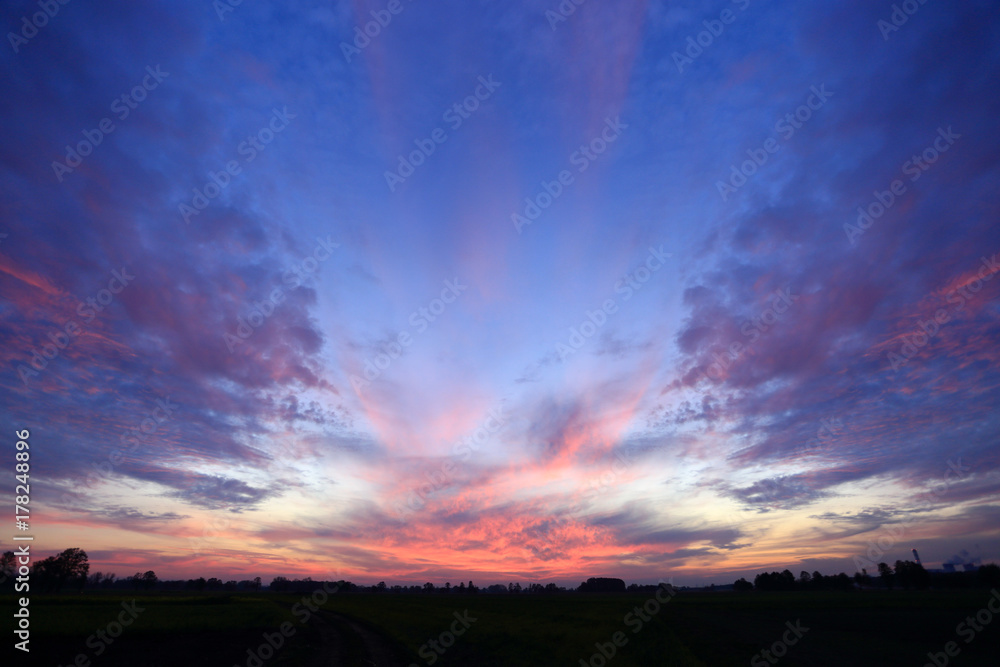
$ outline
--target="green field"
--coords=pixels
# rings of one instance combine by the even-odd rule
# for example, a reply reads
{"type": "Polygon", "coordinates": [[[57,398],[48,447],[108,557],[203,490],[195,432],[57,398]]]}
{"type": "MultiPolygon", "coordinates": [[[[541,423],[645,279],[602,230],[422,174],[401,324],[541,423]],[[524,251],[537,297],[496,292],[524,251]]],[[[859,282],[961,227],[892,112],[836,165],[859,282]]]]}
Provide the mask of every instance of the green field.
{"type": "Polygon", "coordinates": [[[928,652],[941,652],[953,640],[961,652],[950,665],[996,665],[1000,649],[1000,615],[970,638],[956,634],[956,625],[985,608],[991,593],[981,589],[956,591],[871,591],[795,593],[679,593],[663,605],[649,603],[644,621],[634,610],[651,600],[651,594],[455,595],[340,594],[329,597],[314,614],[303,602],[309,595],[275,594],[93,594],[33,597],[30,605],[32,635],[30,660],[18,654],[15,664],[70,665],[82,653],[81,664],[146,666],[203,665],[259,665],[246,652],[265,645],[265,633],[277,639],[283,622],[289,638],[281,638],[278,651],[264,651],[262,665],[429,665],[433,665],[520,666],[578,665],[597,653],[599,644],[615,652],[606,665],[746,665],[789,632],[786,622],[799,625],[801,636],[776,663],[783,665],[925,665],[928,652]],[[95,638],[126,611],[134,598],[137,616],[109,645],[95,638]],[[451,645],[435,653],[428,644],[431,639],[451,645]],[[451,643],[451,628],[462,631],[451,643]]]}

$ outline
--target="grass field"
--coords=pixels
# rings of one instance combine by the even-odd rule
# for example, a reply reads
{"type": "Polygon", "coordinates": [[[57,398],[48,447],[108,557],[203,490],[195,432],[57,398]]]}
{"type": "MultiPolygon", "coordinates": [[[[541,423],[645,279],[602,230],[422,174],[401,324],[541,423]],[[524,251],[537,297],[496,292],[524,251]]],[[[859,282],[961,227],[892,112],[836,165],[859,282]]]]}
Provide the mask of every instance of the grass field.
{"type": "Polygon", "coordinates": [[[34,595],[29,606],[32,634],[30,661],[23,664],[70,665],[112,665],[159,666],[190,664],[228,665],[239,655],[233,653],[233,647],[245,647],[258,640],[262,632],[273,629],[292,617],[288,605],[272,596],[172,595],[98,594],[52,596],[34,595]],[[121,621],[130,623],[119,631],[117,624],[121,621]]]}
{"type": "Polygon", "coordinates": [[[272,666],[305,665],[411,665],[542,666],[591,664],[595,666],[684,665],[925,665],[928,652],[943,652],[947,642],[955,642],[960,652],[949,664],[995,666],[1000,652],[1000,615],[977,631],[955,632],[959,623],[988,607],[989,590],[960,591],[808,593],[680,593],[664,603],[651,603],[651,594],[528,596],[426,596],[354,594],[323,597],[283,594],[139,594],[135,596],[110,593],[33,597],[30,605],[32,636],[30,661],[18,654],[16,664],[157,666],[164,665],[272,666]],[[771,664],[759,653],[784,637],[797,639],[771,664]],[[116,619],[128,619],[135,617],[113,640],[116,619]],[[265,633],[281,645],[276,651],[266,649],[265,633]],[[790,634],[788,623],[799,628],[799,635],[790,634]],[[311,612],[302,600],[318,603],[311,612]],[[110,642],[99,640],[98,629],[110,642]],[[438,641],[438,652],[428,643],[438,641]]]}

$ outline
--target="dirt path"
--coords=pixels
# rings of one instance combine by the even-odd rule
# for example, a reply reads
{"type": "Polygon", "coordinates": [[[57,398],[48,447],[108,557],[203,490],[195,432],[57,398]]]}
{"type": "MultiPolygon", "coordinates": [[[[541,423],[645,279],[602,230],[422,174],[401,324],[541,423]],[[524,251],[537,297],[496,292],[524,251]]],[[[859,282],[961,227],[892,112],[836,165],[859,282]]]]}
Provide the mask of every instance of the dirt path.
{"type": "Polygon", "coordinates": [[[397,651],[387,639],[370,629],[354,620],[336,613],[323,610],[317,615],[320,622],[319,629],[323,639],[323,647],[310,667],[325,667],[345,665],[362,665],[366,667],[407,667],[407,662],[399,656],[397,651]]]}
{"type": "Polygon", "coordinates": [[[307,667],[329,667],[333,665],[339,665],[346,664],[344,653],[344,639],[339,629],[332,623],[317,615],[314,625],[319,634],[320,645],[311,652],[311,658],[308,663],[307,667]]]}

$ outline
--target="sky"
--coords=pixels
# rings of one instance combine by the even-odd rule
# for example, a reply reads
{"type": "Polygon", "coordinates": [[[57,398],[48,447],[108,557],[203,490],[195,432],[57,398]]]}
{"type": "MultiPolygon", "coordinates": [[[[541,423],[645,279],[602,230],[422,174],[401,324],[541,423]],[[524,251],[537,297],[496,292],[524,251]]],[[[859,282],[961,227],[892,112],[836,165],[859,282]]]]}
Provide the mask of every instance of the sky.
{"type": "MultiPolygon", "coordinates": [[[[928,3],[850,2],[728,1],[572,3],[555,0],[200,2],[63,3],[47,17],[36,2],[5,2],[0,160],[0,410],[6,465],[13,469],[17,430],[30,436],[30,533],[38,555],[84,547],[94,572],[155,571],[164,578],[281,576],[397,583],[578,582],[592,575],[696,585],[774,569],[851,573],[918,553],[927,567],[1000,560],[1000,252],[999,9],[989,0],[928,3]]],[[[4,498],[15,496],[15,480],[3,475],[4,498]]],[[[0,537],[0,550],[12,548],[13,526],[0,537]]]]}

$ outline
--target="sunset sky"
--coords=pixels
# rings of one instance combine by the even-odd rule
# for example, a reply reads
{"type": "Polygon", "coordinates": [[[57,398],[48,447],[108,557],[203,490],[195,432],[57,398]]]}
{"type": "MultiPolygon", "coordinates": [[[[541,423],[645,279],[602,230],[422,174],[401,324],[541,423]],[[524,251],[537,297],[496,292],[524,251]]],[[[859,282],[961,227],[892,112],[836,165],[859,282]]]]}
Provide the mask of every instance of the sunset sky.
{"type": "MultiPolygon", "coordinates": [[[[30,429],[31,529],[39,555],[82,546],[96,571],[155,570],[160,578],[284,576],[375,583],[551,581],[574,585],[592,575],[696,585],[774,569],[855,573],[857,558],[894,562],[917,548],[926,566],[1000,560],[1000,131],[1000,10],[991,0],[925,3],[896,26],[891,2],[800,3],[788,1],[586,2],[564,17],[558,0],[218,2],[68,2],[33,33],[21,20],[39,11],[37,2],[5,2],[0,159],[0,395],[6,469],[13,473],[15,430],[30,429]]],[[[13,474],[2,475],[6,507],[13,505],[13,474]]],[[[13,548],[11,524],[0,536],[0,551],[13,548]]]]}

